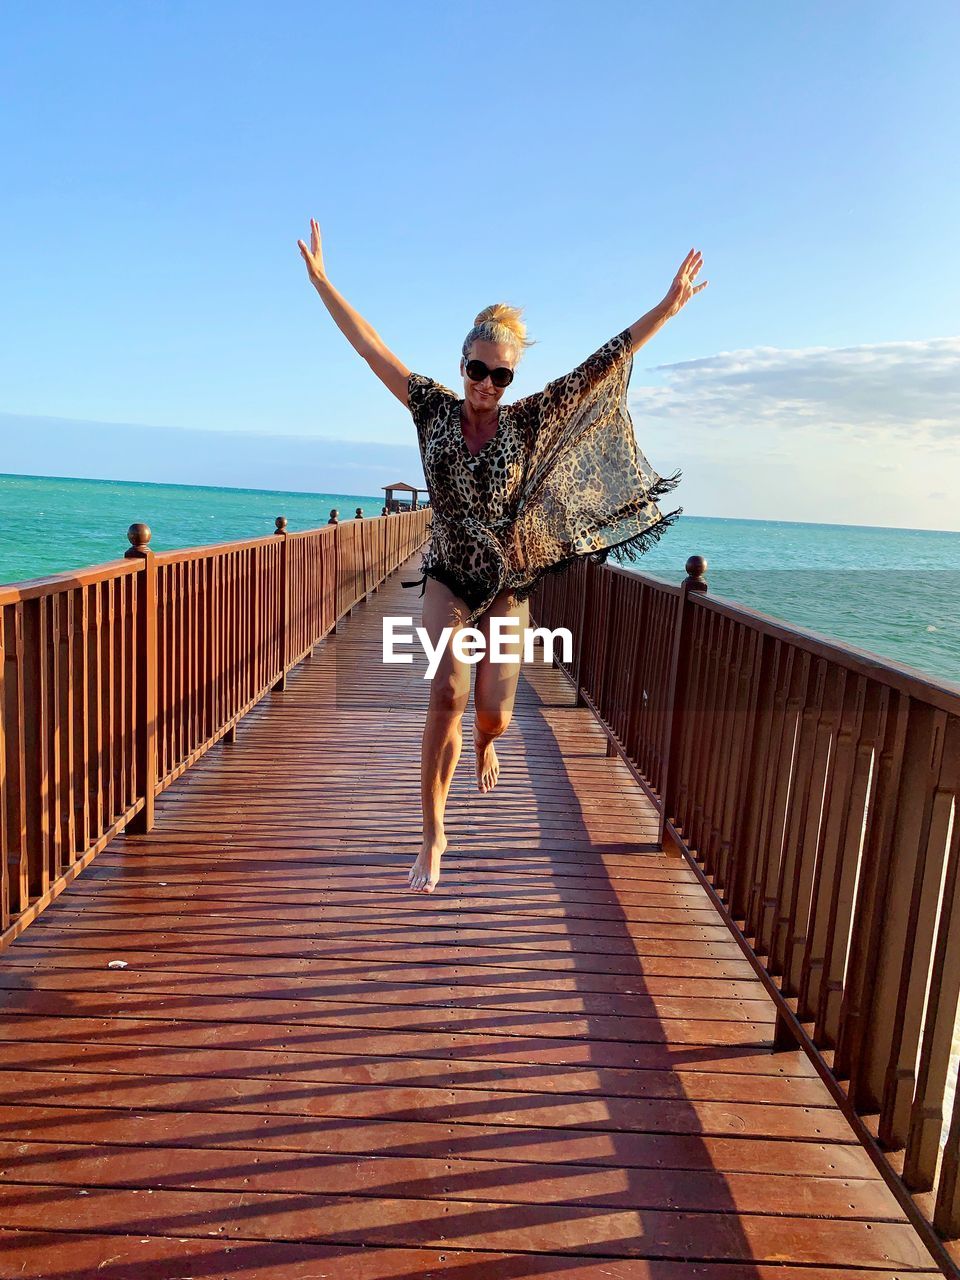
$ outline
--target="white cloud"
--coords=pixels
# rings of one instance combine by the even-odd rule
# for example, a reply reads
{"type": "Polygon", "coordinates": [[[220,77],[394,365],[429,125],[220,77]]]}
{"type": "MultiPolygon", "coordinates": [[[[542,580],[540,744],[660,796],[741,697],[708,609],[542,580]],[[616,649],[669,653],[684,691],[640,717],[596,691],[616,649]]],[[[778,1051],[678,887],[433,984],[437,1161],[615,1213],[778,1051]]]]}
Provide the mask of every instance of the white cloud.
{"type": "Polygon", "coordinates": [[[953,529],[960,527],[960,337],[837,348],[815,347],[790,350],[765,347],[720,353],[700,359],[647,367],[662,378],[664,386],[642,386],[635,370],[630,399],[638,440],[659,471],[681,467],[685,481],[676,493],[685,510],[693,514],[953,529]]]}
{"type": "Polygon", "coordinates": [[[761,424],[786,428],[811,425],[867,435],[879,428],[913,439],[960,438],[960,337],[834,348],[815,347],[790,350],[766,347],[719,353],[705,358],[650,367],[665,378],[665,387],[632,387],[632,404],[646,419],[681,420],[686,427],[712,431],[761,424]]]}

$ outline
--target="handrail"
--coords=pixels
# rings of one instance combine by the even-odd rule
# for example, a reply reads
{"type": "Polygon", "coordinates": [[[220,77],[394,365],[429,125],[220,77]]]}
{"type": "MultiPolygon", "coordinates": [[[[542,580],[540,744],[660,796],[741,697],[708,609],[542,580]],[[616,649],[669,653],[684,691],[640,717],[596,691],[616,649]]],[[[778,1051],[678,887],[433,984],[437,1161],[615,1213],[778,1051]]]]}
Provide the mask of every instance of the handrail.
{"type": "Polygon", "coordinates": [[[954,1095],[944,1147],[945,1106],[960,987],[960,687],[706,593],[705,559],[691,556],[680,588],[627,569],[580,559],[564,575],[548,575],[530,599],[537,626],[569,628],[575,640],[570,663],[555,660],[607,732],[609,755],[621,755],[660,812],[660,838],[688,859],[778,1005],[775,1048],[804,1046],[906,1210],[952,1275],[956,1274],[942,1243],[960,1237],[960,1094],[954,1095]]]}
{"type": "Polygon", "coordinates": [[[57,590],[72,587],[80,587],[101,582],[108,573],[118,576],[122,574],[136,574],[139,567],[124,559],[120,559],[74,570],[8,584],[0,584],[0,607],[48,595],[57,590]]]}
{"type": "Polygon", "coordinates": [[[274,535],[154,554],[147,525],[131,524],[124,559],[0,587],[0,951],[16,938],[121,830],[147,831],[153,826],[155,798],[219,740],[233,741],[239,720],[272,689],[282,689],[291,670],[426,539],[430,509],[330,524],[314,530],[287,532],[285,517],[278,517],[274,535]]]}

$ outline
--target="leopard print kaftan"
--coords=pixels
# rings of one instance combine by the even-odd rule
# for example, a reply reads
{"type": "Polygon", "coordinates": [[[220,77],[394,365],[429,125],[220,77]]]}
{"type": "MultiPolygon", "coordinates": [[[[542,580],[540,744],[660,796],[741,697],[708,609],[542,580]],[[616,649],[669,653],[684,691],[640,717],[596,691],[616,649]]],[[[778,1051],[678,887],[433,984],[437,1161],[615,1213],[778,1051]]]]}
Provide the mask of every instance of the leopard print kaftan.
{"type": "Polygon", "coordinates": [[[528,597],[545,574],[561,572],[583,555],[602,563],[613,550],[617,559],[635,560],[680,514],[682,507],[663,515],[654,501],[679,483],[680,471],[666,478],[654,471],[636,443],[627,403],[627,389],[633,362],[631,331],[624,329],[570,373],[549,383],[544,390],[499,408],[498,432],[474,456],[469,452],[461,426],[462,397],[423,374],[409,373],[408,403],[416,428],[431,507],[431,540],[421,560],[422,578],[403,583],[413,587],[431,575],[449,586],[471,610],[463,625],[474,625],[500,592],[509,587],[518,601],[528,597]]]}

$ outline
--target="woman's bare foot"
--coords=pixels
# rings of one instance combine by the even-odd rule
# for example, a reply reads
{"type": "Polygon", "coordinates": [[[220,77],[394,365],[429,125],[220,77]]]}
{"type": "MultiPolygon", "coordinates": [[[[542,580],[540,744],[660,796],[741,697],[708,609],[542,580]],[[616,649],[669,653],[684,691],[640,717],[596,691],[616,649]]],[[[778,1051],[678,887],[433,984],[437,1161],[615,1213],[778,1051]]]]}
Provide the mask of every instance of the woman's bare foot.
{"type": "Polygon", "coordinates": [[[500,765],[492,740],[483,739],[475,731],[474,738],[477,768],[477,780],[478,790],[484,793],[492,789],[497,784],[500,765]]]}
{"type": "Polygon", "coordinates": [[[439,836],[433,841],[424,840],[422,850],[409,872],[410,889],[417,892],[433,892],[439,878],[441,858],[447,847],[446,836],[439,836]]]}

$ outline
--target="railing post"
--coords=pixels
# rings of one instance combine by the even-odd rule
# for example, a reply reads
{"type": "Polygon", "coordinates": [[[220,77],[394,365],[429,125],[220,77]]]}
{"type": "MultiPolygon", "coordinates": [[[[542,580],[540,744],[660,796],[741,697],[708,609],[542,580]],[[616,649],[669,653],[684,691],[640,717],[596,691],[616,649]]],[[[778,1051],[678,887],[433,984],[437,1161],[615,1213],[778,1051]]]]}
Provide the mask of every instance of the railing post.
{"type": "Polygon", "coordinates": [[[686,677],[693,622],[693,607],[689,598],[691,593],[707,592],[707,583],[703,576],[707,567],[706,557],[691,555],[685,565],[687,576],[681,585],[674,636],[667,696],[666,735],[663,747],[657,844],[663,846],[665,827],[676,797],[680,759],[679,755],[683,717],[686,713],[686,677]]]}
{"type": "Polygon", "coordinates": [[[23,602],[22,617],[22,660],[20,667],[24,711],[21,748],[24,786],[24,798],[21,854],[25,856],[27,899],[45,894],[51,885],[51,835],[49,825],[50,776],[46,708],[48,689],[46,658],[47,617],[50,601],[41,595],[23,602]]]}
{"type": "Polygon", "coordinates": [[[155,792],[157,780],[157,701],[158,679],[157,571],[155,557],[149,546],[152,530],[144,523],[134,523],[128,528],[127,536],[132,546],[125,552],[125,558],[143,559],[144,565],[136,580],[138,587],[136,619],[136,711],[137,729],[135,741],[137,791],[143,798],[143,806],[131,819],[127,829],[134,833],[148,833],[155,825],[155,792]]]}
{"type": "Polygon", "coordinates": [[[289,658],[289,639],[288,634],[289,618],[288,555],[287,518],[279,515],[275,520],[275,535],[281,539],[280,548],[279,599],[279,638],[280,676],[271,688],[275,691],[283,691],[286,687],[286,677],[289,658]]]}
{"type": "Polygon", "coordinates": [[[366,604],[369,602],[371,570],[368,554],[368,547],[370,540],[368,533],[369,522],[365,521],[358,507],[357,527],[360,543],[363,568],[363,592],[360,603],[366,604]]]}

